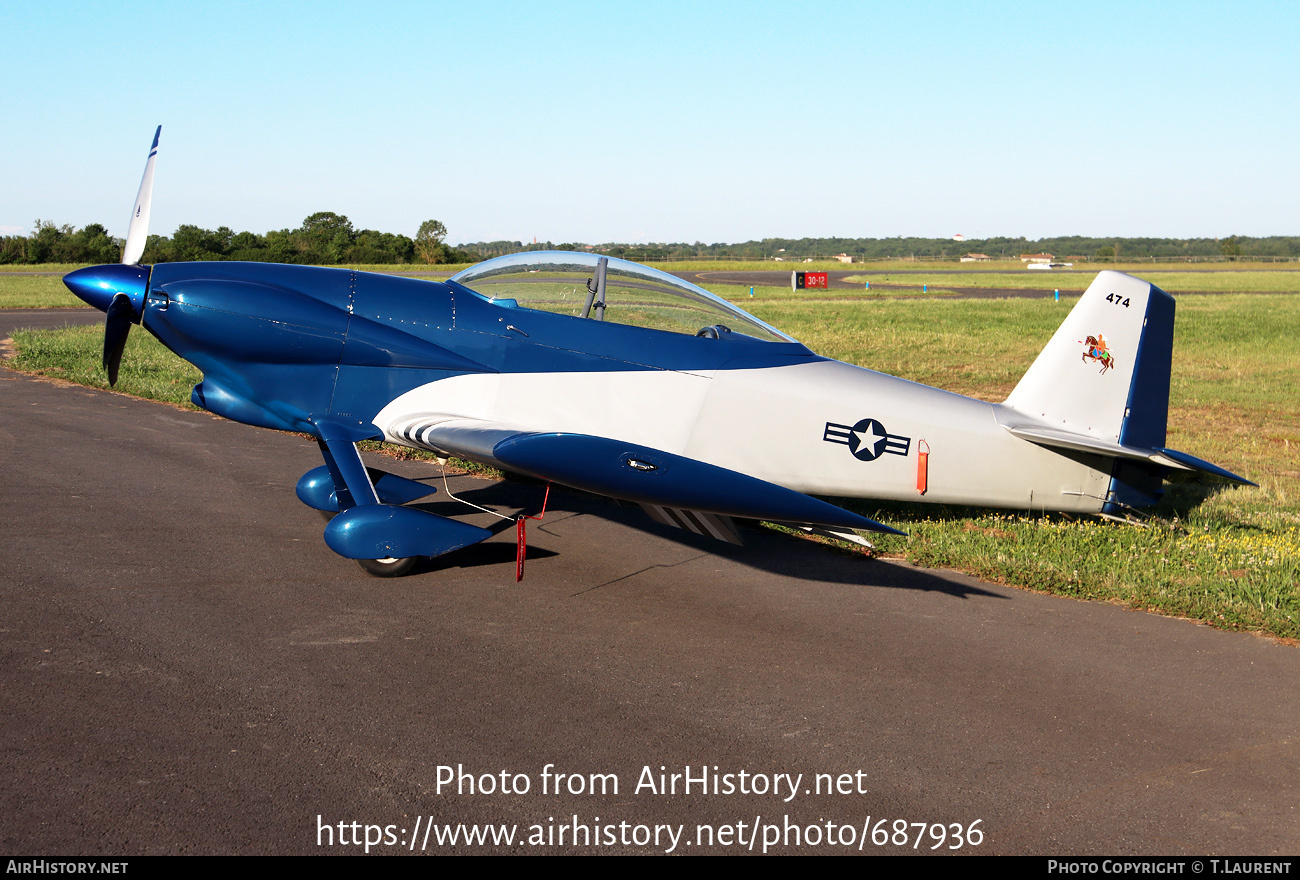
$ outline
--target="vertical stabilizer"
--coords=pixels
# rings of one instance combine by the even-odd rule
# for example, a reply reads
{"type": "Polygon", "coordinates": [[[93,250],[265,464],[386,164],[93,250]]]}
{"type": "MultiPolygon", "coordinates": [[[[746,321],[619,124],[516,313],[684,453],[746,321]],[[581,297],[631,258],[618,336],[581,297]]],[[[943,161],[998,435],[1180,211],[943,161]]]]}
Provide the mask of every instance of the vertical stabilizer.
{"type": "Polygon", "coordinates": [[[1166,438],[1175,306],[1172,296],[1142,280],[1112,270],[1100,273],[1007,400],[1006,405],[1057,435],[1049,444],[1069,449],[1104,449],[1106,444],[1117,444],[1104,512],[1111,513],[1155,503],[1163,494],[1163,478],[1172,460],[1160,457],[1166,438]],[[1070,441],[1081,436],[1099,442],[1095,445],[1070,441]]]}
{"type": "Polygon", "coordinates": [[[1164,446],[1173,334],[1174,300],[1168,294],[1144,281],[1116,271],[1103,271],[1098,275],[1006,401],[1007,406],[1047,426],[1100,439],[1150,448],[1164,446]]]}

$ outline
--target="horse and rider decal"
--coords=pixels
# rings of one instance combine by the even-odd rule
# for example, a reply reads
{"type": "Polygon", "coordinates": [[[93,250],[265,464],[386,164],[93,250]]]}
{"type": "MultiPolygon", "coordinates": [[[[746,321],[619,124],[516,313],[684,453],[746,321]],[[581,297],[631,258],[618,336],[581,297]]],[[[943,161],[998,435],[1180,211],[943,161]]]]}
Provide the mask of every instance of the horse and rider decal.
{"type": "Polygon", "coordinates": [[[1082,356],[1082,361],[1086,363],[1101,363],[1100,373],[1103,374],[1115,366],[1115,361],[1113,355],[1109,349],[1105,335],[1099,333],[1095,336],[1090,335],[1084,340],[1075,340],[1087,347],[1082,356]]]}

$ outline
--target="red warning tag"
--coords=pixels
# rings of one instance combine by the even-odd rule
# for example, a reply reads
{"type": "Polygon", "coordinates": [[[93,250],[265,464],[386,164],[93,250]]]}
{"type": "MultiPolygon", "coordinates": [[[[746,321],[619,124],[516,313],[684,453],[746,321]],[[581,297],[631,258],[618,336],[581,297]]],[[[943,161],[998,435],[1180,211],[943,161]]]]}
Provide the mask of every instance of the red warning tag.
{"type": "Polygon", "coordinates": [[[526,517],[520,516],[517,520],[517,550],[516,573],[516,583],[522,581],[526,554],[526,517]]]}
{"type": "Polygon", "coordinates": [[[535,516],[520,515],[516,518],[517,526],[517,548],[516,571],[516,583],[522,581],[526,554],[526,519],[542,520],[544,517],[549,499],[550,486],[548,482],[544,498],[541,512],[535,516]]]}

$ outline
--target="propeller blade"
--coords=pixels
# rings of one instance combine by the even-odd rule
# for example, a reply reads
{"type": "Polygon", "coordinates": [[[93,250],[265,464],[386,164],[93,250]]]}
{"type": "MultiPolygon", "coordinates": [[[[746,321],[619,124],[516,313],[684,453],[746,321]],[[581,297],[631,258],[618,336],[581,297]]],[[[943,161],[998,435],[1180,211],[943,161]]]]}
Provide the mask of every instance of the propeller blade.
{"type": "Polygon", "coordinates": [[[131,325],[134,321],[134,313],[129,296],[123,293],[118,293],[113,298],[107,310],[104,344],[103,364],[107,372],[110,386],[114,386],[117,381],[120,363],[131,325]]]}
{"type": "Polygon", "coordinates": [[[134,265],[138,264],[143,253],[148,235],[154,169],[161,129],[159,124],[155,133],[134,207],[123,251],[122,264],[134,265]]]}

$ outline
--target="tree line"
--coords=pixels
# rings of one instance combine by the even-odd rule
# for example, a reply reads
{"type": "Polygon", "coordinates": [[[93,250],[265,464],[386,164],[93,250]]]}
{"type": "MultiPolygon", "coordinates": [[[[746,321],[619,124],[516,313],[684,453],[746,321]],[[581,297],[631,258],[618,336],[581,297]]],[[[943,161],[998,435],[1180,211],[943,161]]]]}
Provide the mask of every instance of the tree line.
{"type": "MultiPolygon", "coordinates": [[[[1300,259],[1300,236],[1175,239],[1072,236],[1036,239],[997,237],[960,241],[920,237],[870,238],[769,238],[741,243],[656,243],[652,244],[494,241],[447,245],[445,225],[434,219],[422,223],[415,237],[366,229],[356,230],[348,217],[331,212],[318,212],[308,216],[300,227],[258,234],[221,227],[214,231],[182,224],[171,236],[150,235],[141,262],[154,263],[205,260],[233,260],[321,265],[470,263],[500,255],[532,250],[588,250],[641,262],[702,259],[799,260],[848,254],[856,262],[890,259],[956,260],[969,253],[980,253],[995,259],[1014,259],[1025,253],[1050,253],[1059,258],[1098,261],[1138,261],[1156,259],[1300,259]]],[[[79,263],[109,263],[119,261],[123,242],[110,236],[104,226],[94,223],[80,229],[38,219],[30,236],[0,236],[0,264],[79,263]]]]}
{"type": "MultiPolygon", "coordinates": [[[[355,229],[348,217],[331,212],[317,212],[307,217],[299,228],[258,233],[236,232],[224,226],[213,230],[182,224],[171,236],[149,235],[141,262],[148,263],[218,260],[291,263],[316,265],[475,262],[477,257],[446,244],[446,226],[436,219],[423,222],[414,238],[399,234],[355,229]]],[[[7,236],[0,238],[0,264],[75,263],[108,263],[120,261],[124,241],[110,236],[104,226],[95,222],[79,229],[39,219],[31,236],[7,236]]]]}

